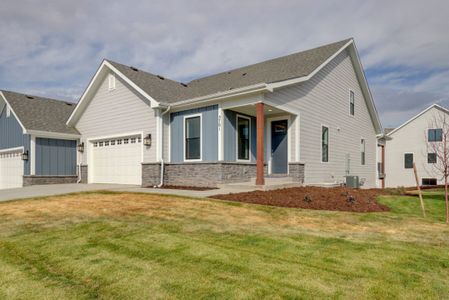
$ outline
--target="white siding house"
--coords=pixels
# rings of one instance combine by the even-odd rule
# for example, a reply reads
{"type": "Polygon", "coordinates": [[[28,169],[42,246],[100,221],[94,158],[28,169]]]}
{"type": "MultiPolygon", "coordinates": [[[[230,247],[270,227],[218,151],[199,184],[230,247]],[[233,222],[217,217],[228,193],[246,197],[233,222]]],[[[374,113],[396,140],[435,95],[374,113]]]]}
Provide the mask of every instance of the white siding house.
{"type": "Polygon", "coordinates": [[[442,114],[447,114],[449,118],[449,111],[438,105],[433,105],[386,135],[385,160],[385,174],[386,172],[385,183],[386,187],[394,187],[403,186],[408,187],[416,185],[413,169],[411,166],[411,162],[415,163],[421,181],[420,184],[429,184],[431,179],[442,185],[441,177],[435,168],[433,163],[429,163],[428,154],[432,152],[428,146],[428,131],[434,129],[440,129],[433,122],[442,114]]]}

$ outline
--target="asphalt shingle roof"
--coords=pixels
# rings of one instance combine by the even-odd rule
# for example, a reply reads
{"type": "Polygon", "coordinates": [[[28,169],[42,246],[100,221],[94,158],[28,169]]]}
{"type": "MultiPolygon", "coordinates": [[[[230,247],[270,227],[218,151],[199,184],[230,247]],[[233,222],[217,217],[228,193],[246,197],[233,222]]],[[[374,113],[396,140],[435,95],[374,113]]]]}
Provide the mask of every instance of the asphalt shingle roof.
{"type": "Polygon", "coordinates": [[[156,75],[121,64],[114,61],[106,60],[138,86],[157,101],[165,103],[174,103],[180,101],[208,95],[262,83],[272,83],[285,80],[306,76],[311,73],[342,47],[352,39],[347,39],[338,42],[262,62],[244,67],[201,78],[192,81],[187,83],[187,87],[180,83],[163,77],[163,79],[156,75]]]}
{"type": "Polygon", "coordinates": [[[50,132],[72,134],[80,134],[77,130],[66,125],[68,119],[75,107],[75,104],[58,100],[35,96],[31,96],[9,91],[2,91],[3,94],[20,121],[27,130],[33,130],[50,132]]]}

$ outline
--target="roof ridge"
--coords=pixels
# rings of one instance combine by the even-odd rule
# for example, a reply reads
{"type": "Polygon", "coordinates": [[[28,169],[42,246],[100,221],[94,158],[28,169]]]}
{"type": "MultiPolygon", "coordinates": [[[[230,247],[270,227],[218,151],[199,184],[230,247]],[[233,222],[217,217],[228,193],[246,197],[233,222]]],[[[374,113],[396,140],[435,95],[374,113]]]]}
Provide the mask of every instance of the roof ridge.
{"type": "Polygon", "coordinates": [[[0,90],[3,93],[12,93],[26,97],[30,100],[47,101],[55,102],[59,104],[65,104],[76,105],[76,103],[64,100],[57,99],[53,98],[43,97],[45,96],[40,96],[32,94],[18,92],[16,91],[7,90],[1,89],[3,90],[0,90]]]}

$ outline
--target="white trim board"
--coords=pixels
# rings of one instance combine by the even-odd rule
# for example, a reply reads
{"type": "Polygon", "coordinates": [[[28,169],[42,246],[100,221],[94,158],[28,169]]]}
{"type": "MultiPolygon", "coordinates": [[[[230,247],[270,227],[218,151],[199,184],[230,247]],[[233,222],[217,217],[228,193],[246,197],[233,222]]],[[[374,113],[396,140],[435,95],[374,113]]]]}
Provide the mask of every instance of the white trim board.
{"type": "Polygon", "coordinates": [[[202,161],[203,155],[203,120],[202,113],[197,113],[189,115],[184,115],[183,118],[183,127],[182,125],[183,131],[183,161],[186,162],[195,162],[202,161]],[[198,159],[187,159],[186,156],[186,119],[194,118],[199,116],[200,120],[200,158],[198,159]]]}
{"type": "Polygon", "coordinates": [[[251,162],[251,144],[252,146],[251,137],[252,137],[251,133],[252,125],[252,121],[250,117],[242,115],[243,114],[236,114],[236,118],[235,123],[236,121],[235,128],[236,129],[235,136],[235,142],[236,148],[235,146],[236,156],[236,161],[239,162],[251,162]],[[238,130],[238,120],[239,118],[248,120],[249,122],[248,132],[249,136],[249,142],[248,155],[248,159],[239,159],[238,156],[238,143],[239,139],[238,138],[239,133],[238,130]]]}
{"type": "Polygon", "coordinates": [[[7,99],[3,93],[4,92],[0,91],[0,94],[3,99],[8,107],[10,108],[10,110],[13,114],[18,122],[22,128],[23,132],[23,134],[27,134],[26,129],[12,107],[9,103],[7,99]]]}

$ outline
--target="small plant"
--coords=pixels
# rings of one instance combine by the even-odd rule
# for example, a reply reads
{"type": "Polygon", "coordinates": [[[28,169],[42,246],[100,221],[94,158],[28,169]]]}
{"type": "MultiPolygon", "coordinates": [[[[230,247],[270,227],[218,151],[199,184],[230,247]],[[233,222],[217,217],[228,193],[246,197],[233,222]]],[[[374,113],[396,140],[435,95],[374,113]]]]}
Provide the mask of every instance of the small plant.
{"type": "Polygon", "coordinates": [[[308,194],[305,195],[303,200],[308,203],[311,203],[312,201],[312,197],[308,194]]]}
{"type": "Polygon", "coordinates": [[[353,196],[348,193],[347,196],[347,202],[351,203],[351,204],[355,203],[356,200],[354,196],[353,196]]]}

